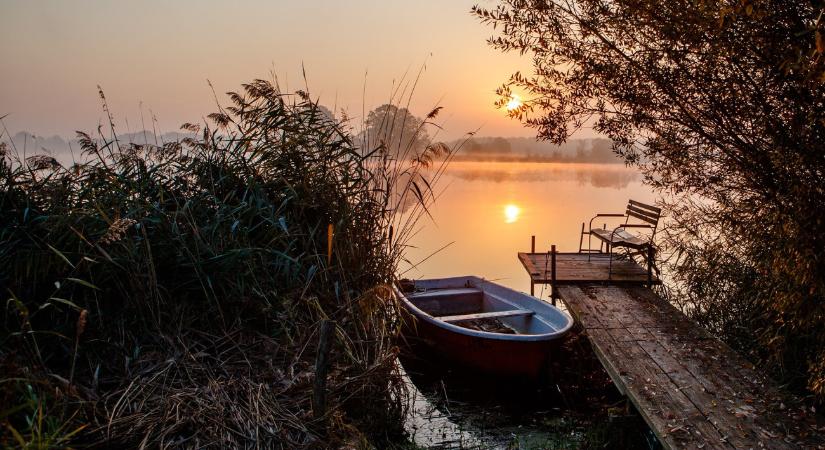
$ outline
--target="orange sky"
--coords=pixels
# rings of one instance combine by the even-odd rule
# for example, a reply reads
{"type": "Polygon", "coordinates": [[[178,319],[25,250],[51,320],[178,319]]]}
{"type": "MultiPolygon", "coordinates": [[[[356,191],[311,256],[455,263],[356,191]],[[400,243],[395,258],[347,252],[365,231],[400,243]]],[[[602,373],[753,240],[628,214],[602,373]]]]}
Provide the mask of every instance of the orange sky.
{"type": "Polygon", "coordinates": [[[485,45],[493,30],[479,23],[468,11],[474,3],[491,8],[496,2],[480,0],[362,1],[231,1],[193,0],[124,2],[120,1],[62,0],[0,0],[0,74],[0,115],[9,114],[5,121],[10,131],[29,130],[41,135],[60,134],[68,137],[76,129],[93,130],[103,117],[95,86],[103,86],[121,132],[140,130],[140,102],[147,116],[153,110],[163,131],[173,131],[183,122],[196,121],[214,109],[214,101],[206,80],[211,80],[219,95],[253,78],[267,78],[273,68],[284,88],[302,88],[301,63],[306,67],[311,93],[327,106],[346,107],[353,118],[360,118],[364,98],[368,109],[386,102],[393,83],[409,70],[412,75],[426,62],[426,70],[410,105],[415,114],[423,115],[439,102],[444,108],[441,119],[446,121],[442,139],[454,138],[481,127],[480,135],[527,136],[534,134],[493,107],[494,91],[514,70],[530,70],[529,58],[499,53],[485,45]],[[362,95],[366,75],[366,96],[362,95]]]}

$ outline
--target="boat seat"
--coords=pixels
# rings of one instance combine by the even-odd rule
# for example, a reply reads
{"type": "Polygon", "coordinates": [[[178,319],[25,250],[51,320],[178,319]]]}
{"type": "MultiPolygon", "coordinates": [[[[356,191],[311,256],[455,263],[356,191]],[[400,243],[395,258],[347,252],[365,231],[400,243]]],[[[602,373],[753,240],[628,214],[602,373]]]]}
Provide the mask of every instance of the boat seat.
{"type": "Polygon", "coordinates": [[[518,316],[526,316],[533,315],[534,311],[518,309],[514,310],[498,311],[481,313],[445,316],[437,317],[437,319],[448,323],[472,320],[492,318],[498,318],[518,316]]]}
{"type": "Polygon", "coordinates": [[[407,298],[412,299],[420,299],[429,297],[461,295],[482,293],[481,289],[473,288],[448,288],[446,289],[435,289],[407,294],[407,298]]]}

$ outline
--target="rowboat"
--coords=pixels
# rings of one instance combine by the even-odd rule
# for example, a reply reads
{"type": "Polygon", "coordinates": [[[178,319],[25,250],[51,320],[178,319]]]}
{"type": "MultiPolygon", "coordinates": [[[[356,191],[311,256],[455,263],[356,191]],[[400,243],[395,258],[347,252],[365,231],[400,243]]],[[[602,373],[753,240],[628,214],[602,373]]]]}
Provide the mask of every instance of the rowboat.
{"type": "Polygon", "coordinates": [[[408,314],[404,324],[404,338],[416,344],[423,344],[441,358],[460,366],[494,375],[538,377],[547,364],[552,350],[572,328],[573,320],[569,315],[548,303],[531,296],[474,276],[458,277],[401,282],[394,290],[408,314]]]}

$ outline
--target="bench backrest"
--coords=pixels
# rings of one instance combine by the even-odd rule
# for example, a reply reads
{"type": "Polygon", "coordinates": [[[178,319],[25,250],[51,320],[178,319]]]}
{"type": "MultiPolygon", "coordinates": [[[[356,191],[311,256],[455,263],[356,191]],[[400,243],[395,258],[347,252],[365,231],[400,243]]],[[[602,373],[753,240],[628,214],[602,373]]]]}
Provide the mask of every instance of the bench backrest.
{"type": "Polygon", "coordinates": [[[657,207],[649,205],[633,200],[629,200],[627,207],[626,213],[629,222],[631,217],[650,224],[655,232],[661,213],[661,209],[657,207]]]}

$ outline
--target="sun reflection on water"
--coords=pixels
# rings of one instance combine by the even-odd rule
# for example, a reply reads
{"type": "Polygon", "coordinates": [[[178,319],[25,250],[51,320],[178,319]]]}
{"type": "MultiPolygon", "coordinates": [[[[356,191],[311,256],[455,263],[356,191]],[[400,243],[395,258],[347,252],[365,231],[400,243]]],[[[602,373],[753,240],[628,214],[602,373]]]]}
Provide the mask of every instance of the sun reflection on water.
{"type": "Polygon", "coordinates": [[[514,223],[518,220],[521,213],[521,208],[514,204],[507,204],[504,208],[505,223],[514,223]]]}

